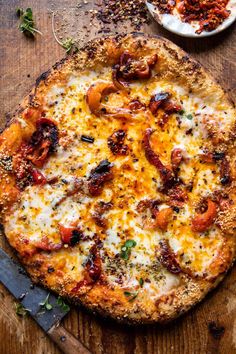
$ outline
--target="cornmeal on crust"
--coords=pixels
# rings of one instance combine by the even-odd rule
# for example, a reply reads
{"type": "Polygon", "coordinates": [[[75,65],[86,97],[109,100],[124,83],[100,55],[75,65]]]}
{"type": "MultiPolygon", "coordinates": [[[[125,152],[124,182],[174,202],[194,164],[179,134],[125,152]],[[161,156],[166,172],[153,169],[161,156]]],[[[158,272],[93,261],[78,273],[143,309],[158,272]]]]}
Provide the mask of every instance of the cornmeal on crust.
{"type": "Polygon", "coordinates": [[[0,200],[2,221],[7,239],[19,256],[33,280],[76,303],[84,305],[91,310],[118,320],[133,323],[165,322],[175,318],[198,302],[220,282],[234,261],[236,213],[235,182],[236,173],[235,164],[235,108],[221,88],[200,65],[179,48],[165,39],[136,34],[104,38],[92,41],[82,50],[58,63],[36,81],[36,85],[20,106],[10,124],[0,136],[0,200]]]}

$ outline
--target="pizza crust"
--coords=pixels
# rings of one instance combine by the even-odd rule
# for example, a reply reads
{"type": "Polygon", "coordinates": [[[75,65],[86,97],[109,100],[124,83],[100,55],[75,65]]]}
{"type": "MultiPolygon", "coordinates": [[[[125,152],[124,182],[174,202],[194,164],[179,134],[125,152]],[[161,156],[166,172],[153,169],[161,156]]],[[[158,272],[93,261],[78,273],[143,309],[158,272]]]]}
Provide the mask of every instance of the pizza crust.
{"type": "MultiPolygon", "coordinates": [[[[197,276],[193,277],[188,274],[179,274],[179,285],[171,289],[154,301],[144,290],[138,298],[131,302],[120,287],[109,284],[106,278],[98,281],[91,285],[82,286],[78,291],[74,291],[78,282],[59,269],[57,257],[46,252],[30,253],[30,250],[22,238],[12,237],[7,226],[6,234],[9,242],[17,251],[27,270],[35,282],[38,282],[76,304],[81,304],[93,311],[120,321],[132,323],[147,323],[158,322],[163,323],[176,318],[202,299],[205,295],[219,283],[233,263],[235,256],[235,230],[233,224],[235,217],[235,207],[221,213],[219,223],[223,224],[224,255],[219,255],[219,267],[216,263],[212,277],[197,276]],[[48,273],[48,268],[54,266],[55,263],[58,270],[52,273],[48,273]],[[227,220],[231,224],[227,227],[227,220]]],[[[64,59],[58,63],[50,70],[42,75],[36,80],[36,84],[29,96],[25,98],[9,126],[0,137],[0,153],[14,154],[23,141],[28,141],[35,130],[35,125],[38,107],[44,106],[44,99],[50,87],[57,84],[62,85],[69,73],[74,71],[91,70],[107,65],[111,66],[115,64],[124,50],[135,53],[136,57],[148,55],[152,52],[156,52],[162,59],[157,65],[158,80],[173,81],[204,101],[206,105],[218,102],[228,110],[229,114],[235,114],[234,106],[221,88],[200,65],[179,48],[164,38],[156,37],[149,37],[139,33],[128,35],[122,35],[95,40],[88,43],[86,47],[74,55],[64,59]],[[27,114],[30,109],[32,114],[27,114]]],[[[15,186],[15,180],[11,173],[1,170],[0,202],[2,206],[3,224],[5,224],[8,217],[13,212],[12,205],[20,199],[20,193],[15,186]]],[[[233,156],[234,147],[233,134],[235,127],[235,121],[224,122],[224,134],[220,139],[216,133],[209,142],[209,146],[214,146],[214,139],[219,139],[219,144],[223,147],[227,146],[229,156],[233,156]]],[[[230,187],[225,188],[232,200],[235,201],[235,178],[230,187]]],[[[234,174],[235,165],[231,166],[234,174]]],[[[60,262],[64,259],[62,254],[60,262]]]]}

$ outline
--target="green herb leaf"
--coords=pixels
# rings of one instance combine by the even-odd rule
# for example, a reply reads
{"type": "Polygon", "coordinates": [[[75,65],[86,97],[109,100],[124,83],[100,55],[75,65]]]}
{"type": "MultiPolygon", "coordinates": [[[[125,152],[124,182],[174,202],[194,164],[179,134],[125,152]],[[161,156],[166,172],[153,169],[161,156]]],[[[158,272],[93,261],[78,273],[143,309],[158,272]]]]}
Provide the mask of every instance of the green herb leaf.
{"type": "Polygon", "coordinates": [[[179,113],[179,115],[183,115],[185,112],[185,110],[181,110],[177,113],[179,113]]]}
{"type": "Polygon", "coordinates": [[[137,243],[136,242],[136,241],[129,239],[131,240],[128,240],[126,241],[124,246],[128,248],[130,248],[135,247],[137,243]]]}
{"type": "Polygon", "coordinates": [[[40,305],[40,306],[49,311],[52,310],[53,307],[52,306],[49,302],[49,298],[50,294],[49,292],[48,294],[44,301],[38,304],[40,305]]]}
{"type": "Polygon", "coordinates": [[[194,119],[193,118],[193,115],[192,114],[188,114],[187,116],[186,114],[186,118],[190,120],[194,119]]]}
{"type": "Polygon", "coordinates": [[[16,11],[17,16],[20,17],[22,14],[23,16],[24,11],[23,8],[17,8],[16,11]]]}
{"type": "Polygon", "coordinates": [[[78,51],[78,47],[75,44],[75,42],[73,38],[69,37],[66,39],[62,41],[57,37],[55,29],[55,14],[56,13],[52,12],[52,29],[53,35],[57,43],[65,49],[66,49],[66,53],[69,53],[73,51],[74,53],[78,51]]]}
{"type": "Polygon", "coordinates": [[[143,287],[144,282],[143,278],[140,278],[139,281],[140,286],[143,287]]]}
{"type": "Polygon", "coordinates": [[[74,42],[73,38],[69,38],[65,39],[65,40],[61,42],[63,48],[66,49],[66,53],[70,53],[73,47],[74,49],[75,47],[75,40],[74,42]]]}
{"type": "Polygon", "coordinates": [[[33,18],[33,13],[31,8],[27,8],[25,11],[23,8],[17,8],[16,11],[17,16],[21,18],[20,19],[21,23],[20,22],[19,28],[21,32],[28,36],[34,37],[36,32],[37,33],[42,34],[40,31],[35,28],[35,26],[33,18]]]}
{"type": "Polygon", "coordinates": [[[64,302],[63,298],[59,296],[57,300],[57,304],[64,312],[68,312],[70,310],[70,306],[64,302]]]}
{"type": "Polygon", "coordinates": [[[137,297],[138,293],[138,291],[134,292],[130,292],[126,291],[125,290],[124,295],[129,298],[128,301],[131,302],[137,297]]]}
{"type": "Polygon", "coordinates": [[[136,241],[129,239],[129,241],[128,239],[122,247],[121,246],[121,251],[120,255],[122,259],[128,260],[130,256],[131,252],[131,248],[135,247],[137,243],[136,242],[136,241]]]}
{"type": "Polygon", "coordinates": [[[15,311],[18,316],[22,316],[23,317],[28,315],[30,311],[30,310],[25,308],[21,303],[14,303],[15,309],[15,311]]]}

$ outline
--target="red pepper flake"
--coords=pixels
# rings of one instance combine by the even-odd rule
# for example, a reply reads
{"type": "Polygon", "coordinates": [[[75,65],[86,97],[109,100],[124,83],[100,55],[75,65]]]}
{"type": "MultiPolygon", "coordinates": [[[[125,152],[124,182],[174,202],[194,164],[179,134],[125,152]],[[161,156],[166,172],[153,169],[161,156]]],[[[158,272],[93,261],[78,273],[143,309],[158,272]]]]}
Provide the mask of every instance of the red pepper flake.
{"type": "Polygon", "coordinates": [[[95,4],[98,6],[97,17],[103,24],[107,25],[111,24],[115,24],[115,26],[119,26],[119,24],[124,22],[128,20],[130,21],[132,26],[137,30],[139,30],[143,24],[149,23],[150,19],[144,0],[135,0],[131,1],[123,0],[100,0],[95,4]]]}

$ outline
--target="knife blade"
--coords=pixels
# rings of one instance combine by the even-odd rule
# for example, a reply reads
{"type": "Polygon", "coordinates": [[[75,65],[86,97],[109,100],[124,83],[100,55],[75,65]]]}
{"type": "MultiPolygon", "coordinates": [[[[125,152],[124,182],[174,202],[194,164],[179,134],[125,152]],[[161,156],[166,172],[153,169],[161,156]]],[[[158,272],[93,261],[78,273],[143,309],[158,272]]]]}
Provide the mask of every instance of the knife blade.
{"type": "Polygon", "coordinates": [[[48,334],[65,353],[70,354],[79,353],[84,354],[88,354],[90,353],[86,347],[73,336],[64,329],[59,323],[62,319],[69,311],[69,309],[63,310],[57,303],[57,298],[54,294],[50,293],[45,289],[37,285],[33,284],[23,267],[16,261],[10,258],[8,254],[0,248],[0,281],[11,293],[14,297],[18,299],[44,331],[48,334]],[[40,304],[44,302],[49,293],[49,302],[52,306],[51,310],[44,309],[40,304]]]}

